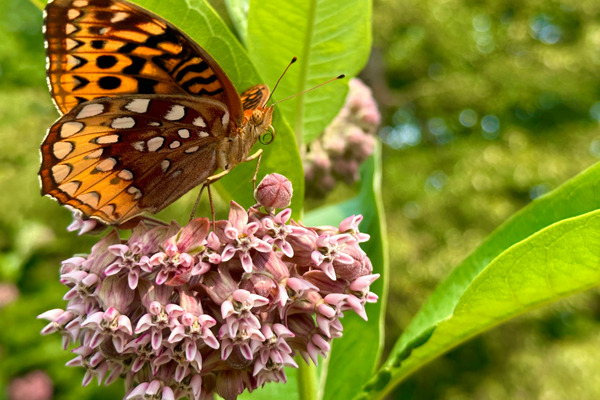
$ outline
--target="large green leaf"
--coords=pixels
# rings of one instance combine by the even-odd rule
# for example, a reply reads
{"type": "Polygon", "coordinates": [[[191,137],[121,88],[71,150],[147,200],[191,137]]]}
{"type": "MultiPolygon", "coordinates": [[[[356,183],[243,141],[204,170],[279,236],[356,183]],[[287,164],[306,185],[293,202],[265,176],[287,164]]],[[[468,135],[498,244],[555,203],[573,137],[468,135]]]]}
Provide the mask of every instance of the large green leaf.
{"type": "Polygon", "coordinates": [[[310,226],[329,224],[336,226],[343,219],[354,214],[362,214],[364,218],[360,225],[361,231],[371,234],[370,240],[362,245],[363,250],[367,253],[373,265],[374,273],[378,273],[382,276],[372,284],[371,290],[380,296],[378,303],[366,305],[369,321],[366,322],[352,312],[348,312],[342,321],[344,328],[343,337],[334,340],[326,372],[323,376],[325,387],[322,399],[351,399],[372,375],[378,364],[383,345],[385,306],[387,297],[388,267],[388,260],[384,210],[381,198],[381,163],[380,148],[378,147],[374,155],[361,168],[361,192],[357,197],[340,204],[327,206],[311,211],[303,221],[310,226]]]}
{"type": "MultiPolygon", "coordinates": [[[[349,77],[355,76],[366,65],[371,45],[371,0],[273,0],[269,1],[251,0],[247,26],[247,46],[251,57],[268,84],[273,85],[293,57],[298,57],[298,61],[286,74],[274,97],[280,99],[299,93],[316,85],[331,77],[344,73],[349,77]]],[[[327,125],[339,111],[347,94],[347,87],[339,81],[298,97],[285,101],[280,106],[286,118],[292,126],[299,142],[313,140],[327,125]]]]}
{"type": "Polygon", "coordinates": [[[247,33],[247,21],[250,4],[250,0],[225,0],[226,9],[238,35],[243,43],[247,42],[246,41],[247,33]]]}
{"type": "Polygon", "coordinates": [[[600,222],[597,210],[600,206],[600,164],[597,164],[549,194],[533,202],[499,228],[438,287],[397,343],[391,355],[374,379],[367,386],[363,395],[369,398],[379,398],[405,377],[428,361],[471,337],[504,321],[542,304],[558,300],[566,295],[587,289],[600,283],[600,222]]]}

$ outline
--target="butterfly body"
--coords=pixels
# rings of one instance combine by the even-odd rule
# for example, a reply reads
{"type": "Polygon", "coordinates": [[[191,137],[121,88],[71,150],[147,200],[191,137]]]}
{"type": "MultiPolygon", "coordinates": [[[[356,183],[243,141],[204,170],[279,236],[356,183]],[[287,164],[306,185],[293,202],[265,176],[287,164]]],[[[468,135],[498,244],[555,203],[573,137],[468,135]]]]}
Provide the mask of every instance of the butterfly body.
{"type": "Polygon", "coordinates": [[[226,74],[211,56],[182,32],[162,18],[123,0],[52,0],[45,9],[45,26],[48,82],[53,99],[62,116],[52,125],[41,147],[42,162],[40,170],[42,193],[80,211],[86,216],[111,224],[120,224],[144,212],[157,213],[220,169],[228,171],[248,158],[253,145],[270,127],[273,109],[266,106],[270,90],[264,85],[253,86],[240,96],[226,74]]]}

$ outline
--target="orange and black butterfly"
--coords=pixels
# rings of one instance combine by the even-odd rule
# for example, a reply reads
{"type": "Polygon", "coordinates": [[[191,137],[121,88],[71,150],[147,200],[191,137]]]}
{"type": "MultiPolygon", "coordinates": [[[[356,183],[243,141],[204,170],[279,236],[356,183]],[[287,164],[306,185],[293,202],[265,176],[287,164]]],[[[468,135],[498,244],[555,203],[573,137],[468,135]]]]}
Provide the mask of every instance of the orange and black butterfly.
{"type": "Polygon", "coordinates": [[[220,169],[227,171],[249,158],[250,150],[259,137],[270,129],[273,107],[266,107],[270,90],[264,85],[253,86],[240,96],[227,75],[207,52],[172,24],[142,8],[123,0],[51,0],[45,8],[44,29],[47,52],[47,77],[52,97],[62,116],[52,125],[41,147],[42,161],[40,171],[42,193],[80,211],[86,216],[110,224],[120,224],[144,212],[157,213],[220,169]]]}

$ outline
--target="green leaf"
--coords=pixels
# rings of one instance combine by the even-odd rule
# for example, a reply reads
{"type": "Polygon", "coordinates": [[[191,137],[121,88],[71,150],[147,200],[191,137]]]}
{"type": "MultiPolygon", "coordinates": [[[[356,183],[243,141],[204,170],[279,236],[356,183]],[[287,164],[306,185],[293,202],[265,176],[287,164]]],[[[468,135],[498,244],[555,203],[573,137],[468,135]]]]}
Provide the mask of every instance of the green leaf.
{"type": "Polygon", "coordinates": [[[540,305],[558,300],[570,294],[585,290],[600,283],[600,221],[598,208],[600,204],[600,164],[597,164],[552,192],[534,201],[500,227],[439,286],[398,341],[389,359],[365,389],[364,395],[370,398],[380,398],[404,378],[430,360],[471,337],[504,321],[540,305]]]}
{"type": "Polygon", "coordinates": [[[245,391],[237,398],[241,400],[267,400],[278,399],[295,400],[299,399],[297,385],[297,371],[293,368],[285,368],[287,378],[287,382],[285,384],[281,383],[268,383],[263,387],[256,390],[251,393],[245,391]]]}
{"type": "Polygon", "coordinates": [[[40,9],[44,9],[45,6],[47,2],[44,0],[30,0],[32,4],[33,4],[40,9]]]}
{"type": "Polygon", "coordinates": [[[247,42],[246,41],[247,33],[247,24],[250,0],[225,0],[225,4],[227,11],[240,38],[243,43],[247,42]]]}
{"type": "Polygon", "coordinates": [[[352,312],[347,312],[342,321],[344,327],[343,336],[333,341],[332,350],[329,357],[325,384],[324,399],[348,399],[353,397],[370,377],[378,364],[383,345],[385,305],[387,296],[388,264],[385,219],[381,196],[381,150],[378,146],[374,154],[361,168],[361,192],[357,197],[343,203],[319,208],[307,214],[304,222],[310,226],[329,224],[337,226],[342,219],[354,214],[362,214],[364,218],[360,225],[361,231],[371,234],[370,240],[362,244],[362,248],[368,255],[373,265],[373,273],[378,273],[382,276],[371,285],[371,290],[380,296],[379,303],[366,305],[369,321],[365,321],[352,312]]]}
{"type": "MultiPolygon", "coordinates": [[[[371,44],[371,2],[367,0],[287,0],[267,1],[251,0],[248,21],[247,47],[252,59],[270,85],[274,84],[293,57],[298,57],[298,62],[289,69],[273,97],[280,99],[296,94],[343,73],[350,77],[357,75],[367,62],[371,44]]],[[[280,107],[293,128],[299,142],[312,140],[319,135],[338,112],[343,104],[347,93],[347,84],[340,81],[329,84],[316,90],[281,103],[280,107]]]]}
{"type": "MultiPolygon", "coordinates": [[[[226,72],[234,84],[240,91],[263,82],[244,49],[212,8],[204,0],[195,0],[191,6],[186,0],[175,0],[167,2],[160,0],[135,0],[134,2],[168,20],[178,27],[210,53],[226,72]]],[[[277,108],[273,123],[277,134],[272,144],[265,146],[257,144],[252,151],[262,148],[264,152],[260,166],[259,177],[275,172],[285,175],[293,184],[296,195],[292,200],[292,207],[298,214],[302,208],[303,200],[304,177],[300,157],[293,133],[277,108]]],[[[253,162],[239,164],[226,176],[219,181],[215,186],[226,201],[233,199],[246,207],[255,203],[252,196],[252,187],[250,182],[257,164],[253,162]]]]}

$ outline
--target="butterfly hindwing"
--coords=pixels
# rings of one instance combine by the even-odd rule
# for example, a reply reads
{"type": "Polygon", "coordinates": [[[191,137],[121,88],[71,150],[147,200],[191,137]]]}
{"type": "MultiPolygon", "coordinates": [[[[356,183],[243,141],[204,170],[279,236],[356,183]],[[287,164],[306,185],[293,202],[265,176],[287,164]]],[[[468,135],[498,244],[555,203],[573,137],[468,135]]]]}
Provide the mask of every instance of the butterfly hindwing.
{"type": "Polygon", "coordinates": [[[172,24],[132,3],[115,0],[51,0],[45,10],[45,36],[47,51],[47,76],[52,95],[59,111],[64,114],[78,104],[100,97],[113,97],[130,94],[186,94],[211,98],[227,105],[233,122],[242,118],[242,110],[238,93],[226,74],[208,53],[172,24]]]}
{"type": "Polygon", "coordinates": [[[245,91],[240,95],[242,104],[244,111],[252,111],[253,109],[265,107],[266,104],[269,98],[270,92],[268,86],[262,84],[260,85],[256,85],[250,88],[245,91]]]}
{"type": "Polygon", "coordinates": [[[143,95],[134,95],[115,98],[101,98],[78,105],[58,120],[50,129],[41,147],[42,161],[40,172],[43,193],[49,194],[60,202],[81,210],[87,215],[111,224],[117,224],[144,211],[157,212],[203,181],[217,169],[216,155],[220,140],[226,137],[230,123],[228,111],[222,103],[208,99],[187,96],[143,95]]]}

